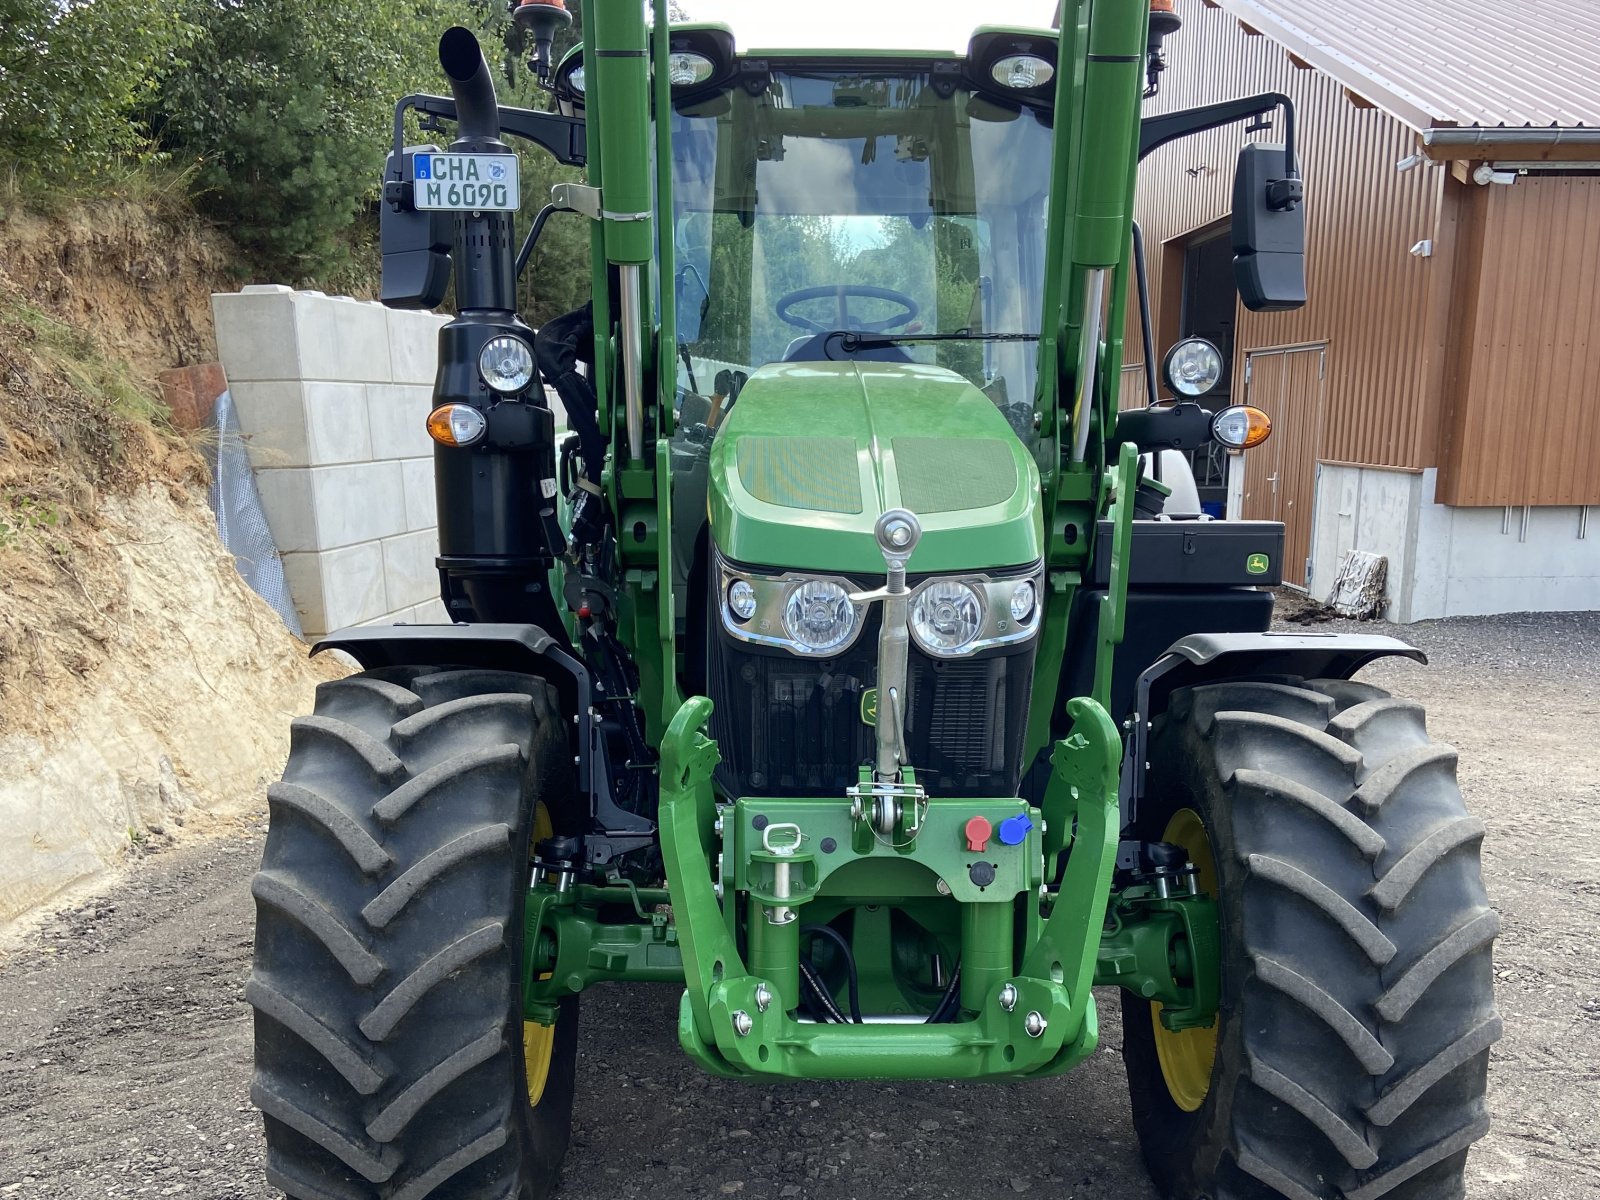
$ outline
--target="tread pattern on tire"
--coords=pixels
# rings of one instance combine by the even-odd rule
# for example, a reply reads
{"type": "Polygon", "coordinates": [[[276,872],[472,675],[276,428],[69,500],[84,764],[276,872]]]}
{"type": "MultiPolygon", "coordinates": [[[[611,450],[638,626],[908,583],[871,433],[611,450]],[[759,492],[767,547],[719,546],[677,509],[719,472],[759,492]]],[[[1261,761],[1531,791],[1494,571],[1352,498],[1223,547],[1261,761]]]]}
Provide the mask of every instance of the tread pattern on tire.
{"type": "Polygon", "coordinates": [[[1479,860],[1485,826],[1465,812],[1455,780],[1456,752],[1428,739],[1421,707],[1354,680],[1212,683],[1175,696],[1166,734],[1190,761],[1211,763],[1191,776],[1213,789],[1213,809],[1239,881],[1236,909],[1223,908],[1242,930],[1241,1005],[1250,1015],[1225,1033],[1219,1056],[1238,1038],[1239,1079],[1232,1087],[1216,1200],[1460,1200],[1466,1150],[1489,1127],[1483,1100],[1489,1050],[1504,1028],[1493,1006],[1492,942],[1501,925],[1483,890],[1479,860]]]}
{"type": "Polygon", "coordinates": [[[286,778],[268,789],[272,818],[261,871],[251,885],[257,904],[257,955],[245,996],[256,1012],[257,1054],[251,1097],[265,1117],[269,1183],[300,1200],[501,1200],[521,1177],[514,1164],[528,1140],[520,1084],[522,1033],[515,1003],[521,889],[525,882],[528,794],[569,776],[571,759],[554,689],[534,677],[494,671],[394,669],[321,684],[314,715],[294,721],[286,778]]]}

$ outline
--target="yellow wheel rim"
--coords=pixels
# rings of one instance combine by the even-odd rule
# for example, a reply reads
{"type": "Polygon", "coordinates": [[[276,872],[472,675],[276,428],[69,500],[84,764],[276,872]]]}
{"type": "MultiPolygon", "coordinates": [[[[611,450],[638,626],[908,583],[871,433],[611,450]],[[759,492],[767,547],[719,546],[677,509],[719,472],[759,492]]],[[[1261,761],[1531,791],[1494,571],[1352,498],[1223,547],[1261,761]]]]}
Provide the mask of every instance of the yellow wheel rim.
{"type": "MultiPolygon", "coordinates": [[[[1161,1004],[1152,1002],[1151,1013],[1156,1053],[1171,1100],[1183,1111],[1194,1112],[1201,1107],[1209,1091],[1217,1044],[1217,1025],[1174,1032],[1166,1029],[1160,1022],[1161,1004]]],[[[1200,890],[1213,897],[1217,896],[1216,869],[1209,838],[1201,818],[1194,810],[1185,808],[1175,813],[1167,824],[1162,840],[1183,847],[1197,870],[1200,890]]]]}
{"type": "MultiPolygon", "coordinates": [[[[524,1021],[523,1045],[527,1087],[530,1107],[540,1103],[547,1081],[554,1051],[555,1024],[547,1025],[532,1021],[524,1021]]],[[[553,826],[547,810],[541,803],[536,809],[532,837],[534,844],[553,835],[553,826]]]]}

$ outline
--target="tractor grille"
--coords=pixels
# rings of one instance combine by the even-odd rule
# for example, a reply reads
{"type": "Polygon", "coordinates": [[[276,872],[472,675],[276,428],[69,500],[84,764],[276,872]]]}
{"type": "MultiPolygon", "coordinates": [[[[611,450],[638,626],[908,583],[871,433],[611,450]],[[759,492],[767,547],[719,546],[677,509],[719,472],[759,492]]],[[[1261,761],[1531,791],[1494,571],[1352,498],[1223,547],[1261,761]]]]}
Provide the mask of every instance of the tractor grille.
{"type": "MultiPolygon", "coordinates": [[[[790,797],[835,794],[857,782],[861,765],[875,760],[875,731],[861,720],[861,692],[875,685],[879,613],[875,608],[852,648],[836,658],[816,661],[730,639],[716,619],[710,638],[709,687],[714,706],[711,724],[722,758],[717,781],[730,795],[790,797]]],[[[940,660],[911,645],[906,745],[919,780],[932,795],[1012,796],[1019,787],[1024,736],[1036,646],[1009,647],[972,660],[940,660]]]]}

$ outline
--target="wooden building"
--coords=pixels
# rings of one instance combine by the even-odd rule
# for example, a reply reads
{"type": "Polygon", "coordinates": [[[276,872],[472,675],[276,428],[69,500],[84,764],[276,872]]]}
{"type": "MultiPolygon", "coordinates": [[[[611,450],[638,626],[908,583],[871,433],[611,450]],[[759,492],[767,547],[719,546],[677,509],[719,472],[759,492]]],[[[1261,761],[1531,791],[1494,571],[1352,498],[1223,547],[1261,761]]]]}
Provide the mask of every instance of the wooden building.
{"type": "MultiPolygon", "coordinates": [[[[1148,246],[1158,351],[1187,333],[1212,337],[1230,362],[1226,393],[1270,412],[1276,427],[1270,442],[1246,456],[1244,516],[1283,519],[1288,526],[1285,578],[1325,597],[1345,553],[1358,548],[1388,557],[1388,616],[1399,621],[1472,613],[1600,608],[1600,521],[1590,530],[1591,506],[1600,505],[1600,4],[1592,0],[1520,0],[1516,5],[1443,0],[1177,0],[1185,27],[1166,42],[1168,65],[1150,113],[1270,91],[1294,98],[1307,199],[1309,304],[1295,313],[1251,314],[1235,303],[1227,235],[1233,163],[1246,138],[1281,141],[1281,130],[1234,127],[1170,144],[1143,163],[1137,213],[1148,246]]],[[[1143,403],[1139,340],[1130,322],[1123,403],[1143,403]]]]}

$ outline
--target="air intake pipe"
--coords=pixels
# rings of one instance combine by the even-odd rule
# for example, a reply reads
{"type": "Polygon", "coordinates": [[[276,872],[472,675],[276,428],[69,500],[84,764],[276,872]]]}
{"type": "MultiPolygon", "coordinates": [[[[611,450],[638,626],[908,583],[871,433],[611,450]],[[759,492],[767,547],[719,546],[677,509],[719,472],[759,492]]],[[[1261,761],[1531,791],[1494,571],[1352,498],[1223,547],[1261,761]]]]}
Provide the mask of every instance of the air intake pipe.
{"type": "MultiPolygon", "coordinates": [[[[515,311],[515,249],[512,213],[489,212],[480,214],[462,213],[458,218],[454,259],[457,309],[461,311],[492,310],[509,314],[515,311]]],[[[513,154],[500,138],[501,127],[494,82],[478,42],[470,30],[457,26],[446,30],[439,43],[439,63],[448,79],[457,110],[458,135],[449,148],[451,153],[513,154]]]]}

